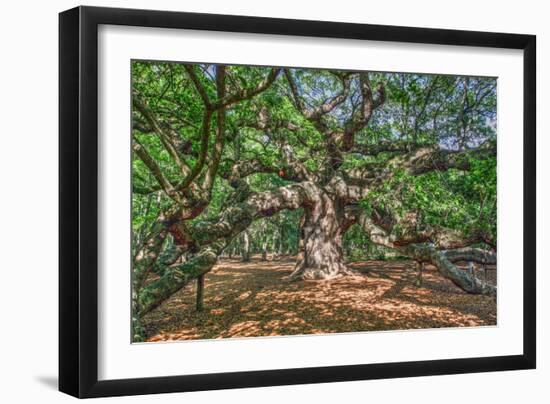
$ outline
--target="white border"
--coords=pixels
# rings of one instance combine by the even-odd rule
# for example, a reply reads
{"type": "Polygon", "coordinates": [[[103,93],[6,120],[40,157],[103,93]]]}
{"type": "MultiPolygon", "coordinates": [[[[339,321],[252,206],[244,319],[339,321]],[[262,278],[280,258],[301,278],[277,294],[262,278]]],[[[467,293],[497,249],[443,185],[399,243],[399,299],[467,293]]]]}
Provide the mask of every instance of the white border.
{"type": "Polygon", "coordinates": [[[522,354],[523,345],[522,286],[523,183],[521,166],[523,122],[523,62],[522,51],[313,38],[223,33],[113,26],[100,26],[98,35],[99,179],[99,215],[98,376],[99,380],[235,371],[305,367],[522,354]],[[197,341],[151,344],[129,344],[130,282],[130,59],[143,59],[335,68],[345,69],[481,75],[498,77],[498,269],[498,327],[359,333],[332,335],[197,341]]]}

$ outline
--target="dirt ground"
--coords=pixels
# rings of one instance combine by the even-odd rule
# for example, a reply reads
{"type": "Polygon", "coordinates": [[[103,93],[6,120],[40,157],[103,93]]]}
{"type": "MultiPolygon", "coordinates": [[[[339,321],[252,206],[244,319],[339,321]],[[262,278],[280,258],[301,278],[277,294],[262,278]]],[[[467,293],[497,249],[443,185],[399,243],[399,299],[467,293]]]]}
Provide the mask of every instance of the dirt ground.
{"type": "MultiPolygon", "coordinates": [[[[190,284],[142,319],[150,342],[177,340],[308,334],[382,330],[388,330],[496,325],[496,300],[492,297],[467,294],[444,278],[432,267],[428,266],[424,272],[421,286],[414,286],[417,275],[412,261],[369,261],[353,263],[348,266],[358,271],[359,275],[328,281],[307,281],[289,282],[284,279],[292,270],[295,260],[291,257],[275,261],[261,262],[257,256],[249,263],[243,263],[238,260],[224,260],[205,276],[204,310],[198,313],[195,308],[196,282],[190,284]]],[[[496,282],[496,272],[493,268],[487,272],[489,281],[496,282]]]]}

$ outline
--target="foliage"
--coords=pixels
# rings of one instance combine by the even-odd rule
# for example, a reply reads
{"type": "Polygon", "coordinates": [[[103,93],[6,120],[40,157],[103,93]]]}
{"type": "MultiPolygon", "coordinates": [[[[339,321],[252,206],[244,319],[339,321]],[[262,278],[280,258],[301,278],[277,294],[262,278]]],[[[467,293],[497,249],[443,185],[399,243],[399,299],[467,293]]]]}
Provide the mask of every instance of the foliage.
{"type": "MultiPolygon", "coordinates": [[[[410,145],[437,145],[452,150],[465,150],[496,139],[496,80],[491,78],[393,73],[370,73],[370,81],[385,84],[386,100],[373,116],[369,125],[358,132],[355,140],[358,145],[374,145],[386,142],[406,142],[410,145]]],[[[190,223],[216,217],[230,203],[234,190],[227,180],[227,176],[235,162],[258,160],[264,166],[275,166],[284,159],[280,142],[289,144],[295,156],[311,171],[320,171],[328,157],[320,131],[296,109],[291,97],[288,83],[281,75],[266,91],[232,106],[226,110],[222,155],[218,173],[208,195],[208,206],[190,223]],[[272,129],[258,127],[258,119],[267,110],[272,129]]],[[[374,188],[359,205],[368,212],[377,209],[398,217],[417,212],[417,225],[441,226],[466,231],[472,228],[481,228],[496,237],[496,157],[471,157],[469,171],[449,170],[444,172],[434,171],[415,176],[398,169],[388,181],[374,188]]],[[[195,166],[200,158],[201,130],[205,109],[185,65],[165,62],[133,61],[132,66],[133,93],[143,99],[162,126],[177,133],[179,149],[190,167],[195,166]]],[[[143,161],[134,154],[132,165],[133,194],[132,205],[133,246],[136,250],[144,241],[161,213],[168,211],[175,202],[160,188],[157,180],[143,161]]],[[[251,250],[256,253],[266,248],[273,253],[297,253],[299,210],[282,212],[253,224],[249,231],[252,237],[251,250]]],[[[323,104],[342,89],[341,77],[346,72],[306,69],[289,69],[306,105],[312,108],[323,104]]],[[[132,135],[148,152],[169,182],[177,185],[184,177],[176,162],[167,150],[160,137],[149,128],[142,115],[133,109],[134,128],[132,135]]],[[[389,257],[387,249],[375,246],[361,229],[354,225],[345,235],[344,248],[350,259],[389,257]]],[[[227,66],[227,93],[258,85],[270,71],[265,67],[227,66]]],[[[327,126],[336,129],[343,124],[345,117],[357,110],[360,104],[358,78],[352,77],[350,85],[350,96],[327,116],[327,126]]],[[[246,182],[250,192],[273,190],[289,183],[277,172],[258,172],[247,176],[246,182]]],[[[391,152],[367,155],[351,152],[344,156],[343,167],[350,169],[385,163],[395,155],[391,152]]],[[[209,98],[216,99],[216,65],[198,64],[192,68],[209,98]]],[[[237,237],[227,250],[238,253],[242,240],[237,237]]],[[[209,117],[212,133],[218,124],[216,113],[209,117]]],[[[211,154],[216,137],[209,136],[208,149],[211,154]]],[[[204,180],[204,171],[198,178],[204,180]]]]}

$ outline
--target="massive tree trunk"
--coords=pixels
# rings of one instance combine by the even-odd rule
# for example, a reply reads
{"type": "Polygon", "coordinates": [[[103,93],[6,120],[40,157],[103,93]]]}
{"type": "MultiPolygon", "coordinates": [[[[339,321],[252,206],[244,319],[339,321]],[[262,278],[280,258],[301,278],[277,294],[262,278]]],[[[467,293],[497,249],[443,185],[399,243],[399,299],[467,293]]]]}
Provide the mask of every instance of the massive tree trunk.
{"type": "Polygon", "coordinates": [[[334,198],[324,191],[319,191],[319,199],[312,204],[305,206],[300,225],[300,240],[298,256],[294,272],[290,275],[290,279],[331,279],[348,272],[344,263],[344,256],[342,246],[342,242],[344,223],[344,205],[338,198],[334,198]]]}

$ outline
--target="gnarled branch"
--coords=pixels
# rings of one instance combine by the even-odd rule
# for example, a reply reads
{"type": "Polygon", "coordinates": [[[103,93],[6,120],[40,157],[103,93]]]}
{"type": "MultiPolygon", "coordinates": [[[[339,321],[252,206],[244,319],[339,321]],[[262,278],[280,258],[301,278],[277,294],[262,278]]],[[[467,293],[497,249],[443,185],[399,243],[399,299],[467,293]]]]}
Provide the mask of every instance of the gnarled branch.
{"type": "Polygon", "coordinates": [[[132,145],[133,150],[136,154],[143,162],[157,181],[167,195],[174,200],[179,201],[178,195],[175,191],[175,189],[171,182],[165,177],[161,169],[156,162],[150,155],[145,148],[135,137],[132,145]]]}
{"type": "Polygon", "coordinates": [[[257,86],[250,88],[243,88],[233,94],[228,95],[218,100],[213,106],[214,109],[225,108],[229,107],[233,105],[242,101],[250,99],[266,90],[274,83],[278,76],[281,70],[280,68],[272,68],[266,78],[260,82],[257,86]]]}
{"type": "Polygon", "coordinates": [[[398,251],[402,254],[408,256],[416,261],[428,262],[437,267],[441,274],[448,278],[456,285],[468,293],[494,295],[496,295],[496,287],[488,283],[477,278],[471,274],[455,266],[452,262],[453,257],[452,253],[438,250],[434,244],[429,242],[419,243],[410,243],[406,242],[395,235],[391,235],[381,227],[375,224],[375,222],[362,211],[357,219],[357,221],[363,229],[369,233],[371,240],[375,243],[398,251]]]}

